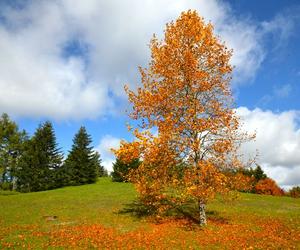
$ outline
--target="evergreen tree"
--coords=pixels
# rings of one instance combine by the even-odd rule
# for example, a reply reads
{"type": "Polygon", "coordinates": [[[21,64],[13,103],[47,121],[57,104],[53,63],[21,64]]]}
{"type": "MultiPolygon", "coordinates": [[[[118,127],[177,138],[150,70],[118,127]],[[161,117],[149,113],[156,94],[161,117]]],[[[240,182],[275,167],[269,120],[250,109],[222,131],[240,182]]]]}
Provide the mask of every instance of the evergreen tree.
{"type": "Polygon", "coordinates": [[[113,172],[111,173],[112,179],[112,181],[117,182],[125,182],[127,181],[126,177],[131,169],[137,169],[140,164],[141,163],[139,159],[135,159],[131,161],[131,162],[127,164],[122,161],[118,158],[117,158],[115,163],[113,165],[113,172]]]}
{"type": "Polygon", "coordinates": [[[241,172],[245,175],[250,177],[254,177],[255,178],[255,182],[258,182],[259,181],[267,178],[267,176],[259,165],[258,164],[254,170],[253,168],[247,169],[242,169],[241,172]]]}
{"type": "Polygon", "coordinates": [[[0,118],[0,188],[5,186],[7,189],[11,189],[13,185],[15,179],[14,174],[16,166],[21,155],[23,146],[23,142],[28,138],[25,131],[20,132],[16,123],[10,120],[9,116],[4,113],[0,118]]]}
{"type": "Polygon", "coordinates": [[[34,162],[35,157],[34,153],[33,138],[31,138],[31,139],[25,142],[24,145],[24,151],[20,159],[15,172],[17,179],[16,183],[16,187],[17,191],[23,192],[27,192],[34,191],[35,185],[36,182],[39,177],[37,166],[33,164],[34,162]]]}
{"type": "Polygon", "coordinates": [[[43,124],[39,126],[34,135],[25,145],[24,153],[23,154],[18,165],[17,174],[17,190],[24,192],[39,191],[51,189],[61,186],[58,180],[57,174],[62,164],[63,156],[57,146],[55,134],[51,123],[47,121],[43,124]]]}
{"type": "Polygon", "coordinates": [[[86,129],[83,127],[81,127],[76,135],[74,136],[72,148],[65,162],[63,169],[64,174],[67,178],[63,181],[65,185],[79,185],[96,182],[98,175],[98,171],[100,163],[100,158],[99,154],[95,154],[95,153],[90,145],[92,141],[90,135],[88,135],[86,129]]]}
{"type": "Polygon", "coordinates": [[[101,165],[102,159],[101,161],[100,155],[96,150],[94,153],[94,158],[93,156],[94,163],[97,169],[97,172],[99,177],[103,177],[108,175],[107,170],[101,165]]]}
{"type": "Polygon", "coordinates": [[[257,165],[257,166],[253,171],[253,175],[257,182],[259,181],[267,178],[267,176],[259,165],[257,165]]]}

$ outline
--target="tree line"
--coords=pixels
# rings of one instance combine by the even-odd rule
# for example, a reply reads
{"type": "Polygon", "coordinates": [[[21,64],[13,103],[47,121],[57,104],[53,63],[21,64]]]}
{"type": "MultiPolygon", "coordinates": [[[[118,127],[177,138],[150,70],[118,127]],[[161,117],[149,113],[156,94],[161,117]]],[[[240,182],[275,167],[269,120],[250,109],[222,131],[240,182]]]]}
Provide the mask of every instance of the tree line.
{"type": "MultiPolygon", "coordinates": [[[[227,172],[227,175],[233,177],[231,179],[236,190],[240,192],[268,195],[279,196],[289,196],[295,198],[300,198],[300,186],[296,186],[287,191],[283,189],[277,184],[275,180],[271,179],[263,170],[260,165],[256,164],[255,168],[251,167],[232,170],[227,172]]],[[[134,159],[131,161],[126,163],[120,159],[118,157],[113,164],[113,170],[110,174],[113,182],[130,182],[130,175],[132,171],[136,171],[142,162],[140,159],[134,159]]],[[[176,167],[176,171],[179,175],[183,176],[185,167],[189,167],[181,164],[176,167]]]]}
{"type": "Polygon", "coordinates": [[[0,119],[0,188],[8,190],[14,190],[22,192],[31,192],[47,190],[72,185],[81,185],[96,182],[98,177],[107,175],[106,171],[102,165],[99,153],[95,151],[91,145],[92,141],[91,137],[82,125],[74,137],[72,147],[65,160],[62,150],[58,146],[54,130],[51,122],[47,121],[39,125],[32,137],[29,137],[25,130],[19,130],[18,125],[10,119],[8,115],[4,113],[0,119]]]}

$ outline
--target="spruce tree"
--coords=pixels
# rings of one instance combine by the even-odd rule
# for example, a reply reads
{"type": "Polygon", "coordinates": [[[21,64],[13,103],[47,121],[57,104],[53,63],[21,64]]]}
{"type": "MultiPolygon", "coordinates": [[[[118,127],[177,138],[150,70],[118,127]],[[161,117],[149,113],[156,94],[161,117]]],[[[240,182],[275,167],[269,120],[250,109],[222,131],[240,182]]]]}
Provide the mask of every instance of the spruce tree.
{"type": "Polygon", "coordinates": [[[264,172],[260,166],[261,165],[256,165],[256,167],[254,170],[253,168],[247,169],[242,169],[241,172],[245,175],[250,177],[254,177],[256,183],[257,182],[259,181],[267,178],[267,176],[264,172]]]}
{"type": "Polygon", "coordinates": [[[25,131],[19,131],[18,127],[16,123],[10,120],[9,116],[5,112],[0,118],[0,188],[12,189],[15,178],[14,174],[16,166],[20,157],[22,153],[23,145],[24,141],[28,138],[25,131]]]}
{"type": "Polygon", "coordinates": [[[100,157],[93,151],[93,147],[89,145],[92,143],[91,136],[86,131],[85,127],[81,127],[76,135],[74,136],[72,148],[66,160],[63,168],[63,172],[65,173],[66,178],[64,182],[65,185],[80,185],[85,184],[92,183],[96,182],[98,175],[98,170],[100,163],[100,157]]]}
{"type": "Polygon", "coordinates": [[[34,135],[30,140],[26,143],[24,152],[22,156],[18,165],[17,176],[17,190],[24,192],[39,191],[51,189],[61,186],[61,184],[59,183],[57,175],[58,171],[62,165],[63,155],[60,150],[57,146],[54,130],[51,123],[48,121],[43,124],[39,126],[34,135]]]}
{"type": "Polygon", "coordinates": [[[268,178],[267,177],[267,176],[259,165],[257,165],[256,169],[253,170],[253,175],[258,183],[258,181],[268,178]]]}
{"type": "Polygon", "coordinates": [[[31,139],[25,142],[24,145],[24,150],[22,155],[17,166],[15,174],[16,174],[17,179],[16,183],[16,187],[17,191],[24,192],[29,192],[34,191],[35,187],[36,187],[35,183],[37,183],[37,180],[39,176],[37,167],[34,163],[35,155],[34,157],[35,150],[34,152],[33,139],[32,137],[31,139]]]}
{"type": "Polygon", "coordinates": [[[97,169],[98,176],[100,177],[104,177],[108,175],[107,171],[101,164],[102,161],[100,155],[96,150],[94,153],[94,158],[93,156],[94,163],[97,169]]]}

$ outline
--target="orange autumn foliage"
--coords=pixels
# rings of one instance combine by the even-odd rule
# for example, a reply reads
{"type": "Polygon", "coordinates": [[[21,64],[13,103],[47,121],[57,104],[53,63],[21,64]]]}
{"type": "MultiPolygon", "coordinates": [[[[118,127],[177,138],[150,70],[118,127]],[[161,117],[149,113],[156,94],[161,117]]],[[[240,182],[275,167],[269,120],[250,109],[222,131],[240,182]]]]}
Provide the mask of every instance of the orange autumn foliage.
{"type": "Polygon", "coordinates": [[[163,221],[159,224],[147,223],[145,225],[129,231],[119,230],[115,228],[106,227],[100,224],[64,225],[53,225],[48,231],[36,226],[17,226],[0,228],[0,248],[3,249],[199,249],[299,249],[300,237],[299,231],[278,219],[254,216],[248,213],[246,217],[237,215],[229,220],[218,218],[210,218],[209,221],[212,226],[204,228],[195,227],[191,221],[170,219],[163,221]],[[15,230],[19,231],[18,240],[11,241],[15,238],[9,237],[2,239],[1,235],[8,236],[15,230]]]}
{"type": "Polygon", "coordinates": [[[200,163],[198,167],[194,168],[190,168],[185,171],[184,180],[186,190],[188,195],[192,197],[200,197],[205,203],[209,200],[214,198],[217,193],[220,194],[224,192],[228,192],[228,180],[227,176],[222,173],[216,168],[215,168],[213,164],[208,162],[204,163],[200,163]]]}
{"type": "Polygon", "coordinates": [[[238,173],[228,173],[227,175],[230,180],[230,188],[231,190],[235,190],[243,192],[251,192],[253,189],[255,185],[256,181],[254,177],[247,176],[240,172],[236,172],[238,173]]]}
{"type": "Polygon", "coordinates": [[[213,26],[205,23],[203,19],[194,11],[182,12],[180,17],[174,22],[167,24],[164,38],[161,42],[154,36],[150,43],[151,55],[151,60],[148,68],[140,68],[142,86],[135,91],[130,90],[125,86],[128,97],[133,106],[133,110],[130,114],[131,118],[140,122],[139,128],[132,131],[135,138],[133,142],[121,142],[120,148],[114,151],[117,157],[123,161],[130,161],[134,158],[140,158],[142,163],[137,170],[131,172],[129,178],[135,185],[140,195],[141,200],[147,205],[151,205],[163,210],[168,207],[160,205],[162,200],[168,199],[180,202],[191,199],[204,204],[218,193],[224,194],[230,190],[230,178],[224,174],[224,170],[240,167],[237,151],[241,143],[251,137],[239,132],[239,120],[233,108],[233,101],[230,86],[232,68],[229,62],[232,53],[213,33],[213,26]],[[185,166],[179,174],[176,170],[178,166],[185,166]],[[152,133],[153,129],[158,133],[152,133]]]}
{"type": "Polygon", "coordinates": [[[266,178],[259,181],[255,186],[255,192],[258,194],[264,194],[269,195],[280,196],[284,195],[284,191],[277,185],[275,181],[270,178],[266,178]]]}

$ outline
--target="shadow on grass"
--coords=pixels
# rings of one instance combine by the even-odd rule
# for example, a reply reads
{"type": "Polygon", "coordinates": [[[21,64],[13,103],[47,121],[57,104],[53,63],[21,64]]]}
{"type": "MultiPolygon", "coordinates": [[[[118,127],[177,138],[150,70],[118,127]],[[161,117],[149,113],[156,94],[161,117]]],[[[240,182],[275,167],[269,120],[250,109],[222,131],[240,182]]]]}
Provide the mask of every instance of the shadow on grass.
{"type": "Polygon", "coordinates": [[[213,222],[217,224],[229,224],[229,219],[222,216],[221,216],[219,212],[214,210],[210,210],[206,211],[206,213],[208,220],[213,222]]]}
{"type": "MultiPolygon", "coordinates": [[[[199,225],[199,212],[197,207],[194,202],[190,202],[180,205],[174,206],[164,213],[164,218],[171,218],[177,220],[183,219],[187,221],[189,225],[189,229],[194,226],[199,225]]],[[[146,206],[138,200],[134,200],[133,202],[123,205],[125,207],[117,212],[119,214],[128,214],[138,219],[145,218],[153,218],[157,215],[157,211],[152,207],[146,206]]],[[[217,224],[228,224],[229,222],[227,218],[221,216],[219,212],[214,210],[207,210],[206,213],[208,220],[213,222],[217,224]]]]}
{"type": "Polygon", "coordinates": [[[137,200],[135,200],[132,202],[124,205],[124,208],[118,211],[117,213],[120,214],[128,214],[132,216],[141,219],[139,218],[148,217],[154,215],[155,215],[156,211],[151,207],[145,206],[144,204],[137,200]]]}

